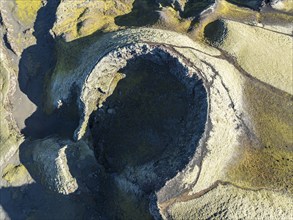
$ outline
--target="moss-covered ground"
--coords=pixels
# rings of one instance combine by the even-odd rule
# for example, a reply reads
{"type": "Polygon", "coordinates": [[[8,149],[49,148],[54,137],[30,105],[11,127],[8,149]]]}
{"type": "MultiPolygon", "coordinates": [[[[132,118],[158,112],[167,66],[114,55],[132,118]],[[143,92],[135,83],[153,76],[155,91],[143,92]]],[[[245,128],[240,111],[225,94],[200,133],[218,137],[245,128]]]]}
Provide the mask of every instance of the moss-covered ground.
{"type": "Polygon", "coordinates": [[[255,134],[261,146],[248,146],[245,144],[239,148],[239,160],[235,160],[231,166],[228,175],[228,179],[237,185],[242,187],[255,189],[260,188],[273,189],[275,190],[293,192],[293,180],[292,176],[293,158],[293,107],[292,96],[280,91],[277,92],[264,86],[258,86],[254,83],[247,83],[244,88],[245,100],[247,106],[246,110],[248,113],[253,127],[252,130],[255,134]]]}
{"type": "Polygon", "coordinates": [[[16,4],[16,12],[17,16],[21,22],[25,25],[29,25],[33,23],[35,21],[37,14],[38,10],[41,8],[42,4],[42,0],[15,0],[16,4]]]}
{"type": "Polygon", "coordinates": [[[28,178],[30,178],[29,174],[27,170],[24,165],[21,164],[19,165],[8,164],[3,170],[2,178],[7,181],[10,185],[15,186],[19,186],[23,184],[27,184],[28,178]]]}

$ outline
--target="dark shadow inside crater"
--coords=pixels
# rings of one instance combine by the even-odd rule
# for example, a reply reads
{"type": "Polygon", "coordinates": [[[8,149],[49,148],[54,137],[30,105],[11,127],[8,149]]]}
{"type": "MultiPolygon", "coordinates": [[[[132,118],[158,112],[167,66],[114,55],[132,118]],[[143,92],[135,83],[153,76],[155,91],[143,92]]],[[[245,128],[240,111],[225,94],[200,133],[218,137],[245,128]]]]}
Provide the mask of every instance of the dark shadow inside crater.
{"type": "Polygon", "coordinates": [[[205,101],[203,95],[205,93],[195,94],[187,90],[185,86],[173,75],[169,73],[169,66],[157,64],[142,58],[138,58],[129,62],[127,67],[118,72],[125,74],[126,78],[120,81],[113,94],[108,98],[103,107],[96,112],[92,127],[92,132],[98,158],[108,167],[110,172],[119,172],[127,166],[139,166],[151,161],[157,162],[161,160],[160,156],[167,151],[173,152],[176,151],[176,156],[172,162],[172,166],[178,166],[176,171],[184,158],[177,158],[182,154],[189,153],[190,157],[194,151],[189,145],[194,133],[203,132],[204,127],[204,123],[200,123],[202,111],[198,112],[205,101]],[[193,114],[192,121],[188,121],[191,119],[190,114],[193,114]]]}
{"type": "Polygon", "coordinates": [[[150,215],[148,208],[150,195],[161,188],[170,179],[183,169],[194,155],[196,147],[204,131],[207,113],[207,97],[202,81],[195,77],[187,77],[185,68],[175,59],[170,56],[163,59],[155,58],[150,54],[131,59],[125,68],[118,70],[119,74],[125,74],[125,78],[119,81],[112,95],[108,97],[103,106],[92,115],[89,125],[93,140],[97,160],[113,178],[105,182],[102,192],[105,194],[105,212],[114,214],[109,218],[114,219],[119,216],[119,219],[149,219],[150,215]],[[120,184],[126,180],[124,191],[120,184]]]}

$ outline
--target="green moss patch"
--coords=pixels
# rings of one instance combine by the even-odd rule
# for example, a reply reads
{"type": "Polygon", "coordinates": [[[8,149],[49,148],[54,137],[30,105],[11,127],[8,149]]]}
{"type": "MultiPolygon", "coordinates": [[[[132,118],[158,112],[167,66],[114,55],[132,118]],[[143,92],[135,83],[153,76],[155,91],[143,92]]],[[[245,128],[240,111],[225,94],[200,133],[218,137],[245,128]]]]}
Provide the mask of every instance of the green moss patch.
{"type": "Polygon", "coordinates": [[[292,174],[293,160],[293,119],[292,96],[280,91],[274,91],[258,83],[250,82],[244,86],[245,99],[248,113],[253,124],[253,129],[261,145],[259,148],[254,147],[243,144],[239,159],[234,162],[228,173],[228,180],[242,187],[255,189],[260,188],[265,188],[293,192],[293,178],[292,174]]]}
{"type": "Polygon", "coordinates": [[[4,179],[10,184],[14,186],[19,186],[25,184],[30,177],[30,176],[27,170],[22,164],[18,165],[9,164],[3,169],[3,173],[2,178],[4,179]]]}
{"type": "Polygon", "coordinates": [[[17,15],[20,21],[25,24],[31,24],[35,21],[37,14],[38,10],[41,8],[42,4],[42,0],[15,0],[16,4],[16,9],[17,15]]]}

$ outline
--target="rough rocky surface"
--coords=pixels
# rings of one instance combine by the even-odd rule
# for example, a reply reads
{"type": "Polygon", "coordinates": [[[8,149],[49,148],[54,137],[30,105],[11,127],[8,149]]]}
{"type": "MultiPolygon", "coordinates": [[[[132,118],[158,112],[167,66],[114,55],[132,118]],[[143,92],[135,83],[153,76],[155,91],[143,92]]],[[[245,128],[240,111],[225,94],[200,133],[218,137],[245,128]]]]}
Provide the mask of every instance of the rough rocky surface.
{"type": "Polygon", "coordinates": [[[32,143],[32,148],[34,148],[32,154],[33,159],[32,163],[36,163],[37,165],[36,170],[37,174],[40,178],[44,185],[46,185],[49,189],[66,195],[72,193],[77,190],[78,187],[76,179],[72,177],[68,165],[67,155],[66,155],[65,151],[68,151],[68,144],[65,143],[60,145],[56,139],[50,140],[50,139],[43,142],[37,141],[36,143],[32,143]]]}
{"type": "Polygon", "coordinates": [[[13,1],[0,1],[0,209],[0,219],[249,219],[293,219],[293,185],[292,171],[293,163],[293,84],[292,0],[253,1],[229,0],[204,1],[182,0],[81,0],[77,1],[59,0],[13,1]]]}
{"type": "Polygon", "coordinates": [[[293,5],[292,1],[288,0],[273,0],[272,2],[271,0],[271,5],[274,9],[278,10],[292,13],[293,11],[293,5]]]}
{"type": "Polygon", "coordinates": [[[275,192],[269,192],[265,190],[253,191],[249,191],[229,185],[219,185],[219,186],[197,199],[184,202],[178,202],[169,210],[169,214],[172,219],[249,219],[292,219],[292,197],[289,197],[281,193],[275,192]],[[262,210],[268,210],[265,212],[262,210]]]}

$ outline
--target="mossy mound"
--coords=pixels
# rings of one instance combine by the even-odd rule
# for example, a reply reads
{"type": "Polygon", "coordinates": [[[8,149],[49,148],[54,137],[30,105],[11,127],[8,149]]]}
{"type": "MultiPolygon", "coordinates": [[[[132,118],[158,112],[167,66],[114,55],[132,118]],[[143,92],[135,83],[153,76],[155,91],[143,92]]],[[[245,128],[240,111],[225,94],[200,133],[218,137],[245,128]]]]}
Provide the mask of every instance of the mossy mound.
{"type": "Polygon", "coordinates": [[[97,31],[103,31],[107,32],[114,31],[118,29],[118,27],[115,23],[115,19],[117,16],[124,15],[130,12],[132,8],[132,4],[135,0],[111,1],[88,1],[85,0],[81,1],[65,1],[61,2],[56,13],[57,19],[53,29],[54,33],[58,36],[62,36],[67,42],[83,37],[90,35],[97,31]]]}

